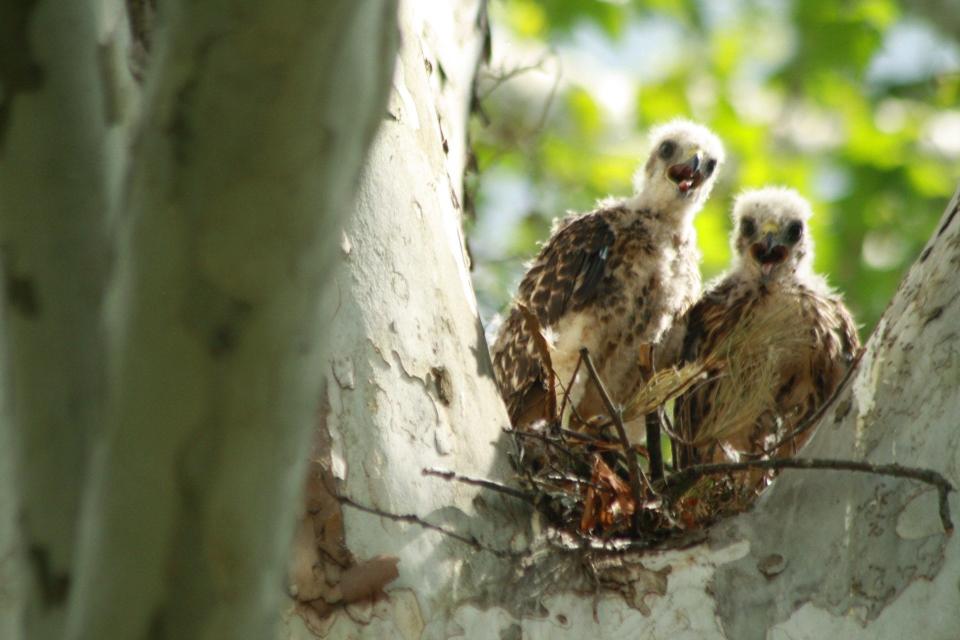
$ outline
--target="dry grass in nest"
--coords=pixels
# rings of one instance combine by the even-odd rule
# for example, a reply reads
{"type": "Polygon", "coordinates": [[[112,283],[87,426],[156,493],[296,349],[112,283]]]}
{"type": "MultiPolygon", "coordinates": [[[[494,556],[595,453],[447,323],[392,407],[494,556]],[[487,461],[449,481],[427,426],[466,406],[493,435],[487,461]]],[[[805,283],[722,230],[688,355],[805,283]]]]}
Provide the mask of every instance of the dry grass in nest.
{"type": "Polygon", "coordinates": [[[780,382],[781,365],[800,351],[812,351],[815,347],[811,333],[795,320],[796,311],[786,304],[743,318],[712,352],[704,356],[702,363],[712,374],[710,406],[711,410],[705,420],[694,426],[692,445],[699,447],[730,439],[752,428],[760,416],[776,404],[775,394],[780,382]]]}

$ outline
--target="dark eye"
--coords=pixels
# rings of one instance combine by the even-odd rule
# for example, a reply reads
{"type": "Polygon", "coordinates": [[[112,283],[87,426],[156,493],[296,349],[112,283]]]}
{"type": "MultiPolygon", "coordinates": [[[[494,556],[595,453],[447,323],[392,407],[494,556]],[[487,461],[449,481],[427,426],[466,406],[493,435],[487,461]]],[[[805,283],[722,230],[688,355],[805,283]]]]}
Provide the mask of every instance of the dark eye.
{"type": "Polygon", "coordinates": [[[796,243],[801,237],[803,233],[803,224],[799,221],[791,221],[787,227],[786,236],[787,241],[791,243],[796,243]]]}
{"type": "Polygon", "coordinates": [[[704,172],[706,176],[710,176],[716,168],[717,161],[714,159],[709,159],[705,164],[704,168],[704,172]]]}
{"type": "Polygon", "coordinates": [[[748,217],[741,220],[740,229],[741,234],[745,237],[749,238],[756,234],[756,224],[754,219],[748,217]]]}
{"type": "Polygon", "coordinates": [[[667,160],[673,156],[677,146],[675,142],[671,140],[666,140],[659,146],[658,151],[659,156],[663,159],[667,160]]]}

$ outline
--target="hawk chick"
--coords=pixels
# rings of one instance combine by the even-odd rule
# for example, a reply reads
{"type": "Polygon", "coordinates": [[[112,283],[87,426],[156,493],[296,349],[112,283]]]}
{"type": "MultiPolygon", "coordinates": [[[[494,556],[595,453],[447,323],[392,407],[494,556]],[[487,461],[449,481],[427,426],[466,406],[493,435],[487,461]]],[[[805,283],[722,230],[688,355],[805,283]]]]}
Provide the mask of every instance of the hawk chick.
{"type": "MultiPolygon", "coordinates": [[[[696,300],[700,293],[699,256],[692,220],[707,198],[725,154],[718,137],[704,127],[687,121],[673,121],[652,131],[653,151],[635,177],[635,196],[604,201],[594,211],[556,221],[550,237],[530,265],[492,349],[495,374],[514,427],[523,427],[546,417],[549,372],[525,320],[522,309],[535,316],[550,345],[551,359],[558,387],[569,382],[578,361],[580,347],[588,347],[613,397],[618,400],[637,383],[637,348],[644,343],[655,344],[677,316],[696,300]]],[[[576,404],[584,392],[582,380],[572,391],[572,399],[576,404]]]]}
{"type": "Polygon", "coordinates": [[[684,462],[737,459],[742,455],[759,455],[789,433],[827,401],[841,381],[860,347],[855,322],[842,300],[812,268],[813,244],[806,224],[812,212],[808,203],[794,190],[772,187],[743,193],[734,204],[731,242],[734,256],[732,268],[717,280],[677,326],[684,326],[683,360],[693,361],[713,355],[726,364],[719,375],[678,399],[675,405],[678,431],[694,447],[684,447],[684,462]],[[739,331],[743,346],[733,347],[731,339],[739,331]]]}

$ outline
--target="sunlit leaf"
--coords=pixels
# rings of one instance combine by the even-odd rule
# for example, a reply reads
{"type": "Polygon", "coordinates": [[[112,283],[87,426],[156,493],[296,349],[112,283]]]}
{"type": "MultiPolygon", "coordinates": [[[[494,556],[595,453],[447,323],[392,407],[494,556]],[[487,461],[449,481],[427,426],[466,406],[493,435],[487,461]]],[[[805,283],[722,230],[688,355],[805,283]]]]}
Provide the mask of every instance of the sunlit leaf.
{"type": "Polygon", "coordinates": [[[567,93],[567,101],[580,135],[589,138],[595,138],[601,131],[603,127],[603,114],[601,108],[590,94],[582,88],[576,88],[567,93]]]}

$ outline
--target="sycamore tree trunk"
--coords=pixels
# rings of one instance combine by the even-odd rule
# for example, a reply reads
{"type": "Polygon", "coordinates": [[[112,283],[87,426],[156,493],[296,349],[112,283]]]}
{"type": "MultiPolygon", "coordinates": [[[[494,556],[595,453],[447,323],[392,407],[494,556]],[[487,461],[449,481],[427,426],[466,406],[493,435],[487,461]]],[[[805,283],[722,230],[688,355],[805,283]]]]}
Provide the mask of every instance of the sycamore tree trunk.
{"type": "MultiPolygon", "coordinates": [[[[495,388],[471,286],[461,231],[467,116],[486,33],[484,0],[406,0],[399,11],[402,47],[393,72],[394,13],[389,1],[165,2],[141,97],[117,62],[119,2],[0,3],[0,32],[9,43],[0,62],[0,220],[4,276],[0,445],[0,638],[448,638],[956,638],[960,543],[941,528],[935,491],[910,481],[839,472],[785,471],[752,512],[716,525],[705,542],[684,550],[628,555],[565,553],[544,543],[539,522],[523,504],[486,490],[421,475],[427,466],[508,482],[506,415],[495,388]],[[355,211],[340,231],[367,141],[383,121],[361,176],[355,211]],[[305,476],[308,506],[293,527],[305,476]],[[286,586],[288,613],[275,628],[286,586]],[[290,574],[282,575],[295,530],[290,574]]],[[[960,205],[957,194],[868,344],[866,357],[802,454],[929,467],[960,483],[960,301],[960,205]]]]}
{"type": "Polygon", "coordinates": [[[342,0],[163,2],[140,97],[127,70],[130,40],[123,2],[0,1],[0,210],[4,287],[0,518],[0,632],[3,638],[266,638],[274,634],[280,611],[284,568],[299,499],[327,332],[320,331],[340,225],[347,214],[366,149],[383,117],[396,48],[396,2],[342,0]]]}
{"type": "Polygon", "coordinates": [[[91,444],[104,418],[106,345],[100,315],[111,256],[109,225],[126,159],[127,137],[138,94],[123,59],[129,40],[122,0],[103,2],[80,0],[70,2],[0,2],[0,248],[3,274],[2,421],[0,428],[0,570],[0,637],[13,639],[22,620],[31,637],[58,637],[65,609],[76,536],[76,526],[91,444]]]}
{"type": "MultiPolygon", "coordinates": [[[[295,546],[285,638],[581,638],[585,637],[700,638],[956,638],[960,544],[940,527],[936,490],[913,481],[838,471],[785,471],[752,511],[715,526],[704,542],[688,549],[602,558],[621,569],[618,578],[598,585],[583,568],[598,557],[545,548],[536,518],[523,506],[489,491],[421,475],[432,466],[500,481],[511,480],[501,430],[508,421],[494,389],[460,235],[464,141],[471,80],[483,44],[478,0],[445,3],[406,2],[400,12],[403,41],[386,121],[364,170],[357,211],[341,238],[336,308],[328,320],[334,346],[326,365],[308,499],[295,546]],[[378,600],[346,598],[346,573],[375,565],[378,555],[398,559],[399,576],[378,600]]],[[[802,455],[927,467],[960,485],[960,278],[960,218],[956,196],[869,342],[862,363],[802,455]]],[[[372,579],[374,591],[390,579],[372,579]]],[[[949,505],[960,510],[954,493],[949,505]]]]}

